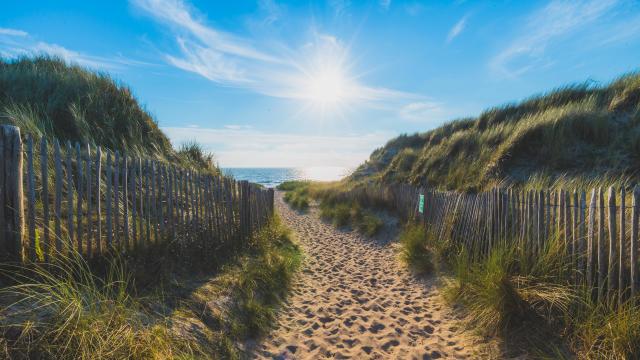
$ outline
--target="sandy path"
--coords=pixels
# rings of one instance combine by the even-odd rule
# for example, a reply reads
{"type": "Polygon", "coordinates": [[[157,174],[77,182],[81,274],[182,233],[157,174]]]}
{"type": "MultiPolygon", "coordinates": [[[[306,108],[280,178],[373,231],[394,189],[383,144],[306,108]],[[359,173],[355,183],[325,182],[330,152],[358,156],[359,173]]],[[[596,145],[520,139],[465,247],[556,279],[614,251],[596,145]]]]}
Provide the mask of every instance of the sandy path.
{"type": "Polygon", "coordinates": [[[471,358],[472,351],[454,316],[440,298],[436,287],[429,283],[416,279],[398,263],[396,252],[388,241],[367,239],[353,232],[342,232],[318,219],[317,209],[311,209],[308,214],[300,214],[292,210],[277,196],[277,208],[283,220],[297,235],[306,255],[304,267],[294,286],[293,292],[279,314],[278,324],[271,334],[255,347],[252,358],[313,359],[326,357],[341,358],[385,358],[410,359],[471,358]]]}

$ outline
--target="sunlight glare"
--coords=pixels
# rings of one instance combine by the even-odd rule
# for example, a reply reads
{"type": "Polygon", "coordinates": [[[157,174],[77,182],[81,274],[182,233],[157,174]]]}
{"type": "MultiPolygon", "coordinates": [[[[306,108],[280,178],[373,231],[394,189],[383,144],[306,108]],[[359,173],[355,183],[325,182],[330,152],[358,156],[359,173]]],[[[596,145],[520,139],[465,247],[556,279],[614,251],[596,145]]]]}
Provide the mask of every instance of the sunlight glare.
{"type": "Polygon", "coordinates": [[[345,95],[346,86],[344,77],[339,69],[326,69],[324,70],[312,75],[308,80],[309,81],[307,92],[308,97],[311,101],[323,104],[336,103],[344,99],[345,95]]]}
{"type": "Polygon", "coordinates": [[[349,61],[349,51],[336,38],[329,36],[318,36],[313,46],[309,47],[306,59],[299,64],[302,73],[298,80],[297,90],[300,98],[305,100],[310,111],[330,114],[334,115],[341,112],[354,100],[359,98],[359,85],[350,73],[351,65],[349,61]]]}

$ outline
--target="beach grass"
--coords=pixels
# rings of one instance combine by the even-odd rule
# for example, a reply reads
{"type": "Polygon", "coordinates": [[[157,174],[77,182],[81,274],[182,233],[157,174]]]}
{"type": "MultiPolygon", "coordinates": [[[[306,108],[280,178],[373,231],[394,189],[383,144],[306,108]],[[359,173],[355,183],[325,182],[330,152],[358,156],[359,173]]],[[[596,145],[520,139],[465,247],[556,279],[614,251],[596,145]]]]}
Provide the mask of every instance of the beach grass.
{"type": "Polygon", "coordinates": [[[98,272],[77,254],[70,253],[58,256],[60,260],[53,264],[6,265],[2,268],[4,281],[12,283],[0,289],[0,327],[3,334],[0,341],[3,352],[12,358],[71,359],[87,359],[240,358],[238,345],[249,338],[260,336],[271,326],[277,307],[286,296],[294,274],[301,262],[301,253],[290,232],[274,217],[267,225],[253,236],[248,247],[238,255],[221,264],[216,272],[204,271],[174,272],[156,278],[156,282],[140,286],[131,260],[121,257],[114,257],[98,272]]]}

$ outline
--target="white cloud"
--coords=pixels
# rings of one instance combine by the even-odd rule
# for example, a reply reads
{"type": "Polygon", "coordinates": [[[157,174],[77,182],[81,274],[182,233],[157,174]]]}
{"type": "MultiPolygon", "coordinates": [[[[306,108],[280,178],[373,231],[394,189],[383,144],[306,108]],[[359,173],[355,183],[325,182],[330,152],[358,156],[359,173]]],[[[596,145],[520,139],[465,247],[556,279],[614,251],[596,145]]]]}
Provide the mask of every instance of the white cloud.
{"type": "Polygon", "coordinates": [[[23,37],[28,36],[28,33],[24,31],[15,29],[7,28],[0,28],[0,35],[12,36],[23,37]]]}
{"type": "Polygon", "coordinates": [[[468,17],[468,15],[466,15],[460,19],[451,29],[448,34],[447,39],[447,43],[449,43],[461,33],[464,29],[465,28],[468,17]]]}
{"type": "MultiPolygon", "coordinates": [[[[206,24],[205,18],[196,15],[198,11],[179,0],[131,0],[135,5],[150,15],[156,20],[169,26],[174,36],[180,53],[165,56],[168,63],[183,70],[195,73],[221,85],[237,87],[269,96],[283,98],[309,100],[313,93],[309,88],[319,83],[314,77],[319,73],[328,72],[340,78],[341,101],[348,103],[360,103],[416,98],[420,96],[382,87],[369,86],[362,83],[362,79],[354,75],[354,64],[350,59],[349,48],[334,36],[312,32],[310,40],[301,46],[293,46],[274,39],[255,40],[219,30],[206,24]]],[[[335,11],[344,12],[349,6],[349,1],[330,1],[335,11]]]]}
{"type": "Polygon", "coordinates": [[[351,5],[351,4],[350,0],[328,0],[328,4],[333,10],[336,17],[340,17],[347,14],[348,10],[351,5]]]}
{"type": "Polygon", "coordinates": [[[58,57],[67,62],[98,70],[109,70],[114,71],[126,66],[152,66],[157,64],[126,58],[121,54],[117,54],[112,57],[101,57],[70,49],[54,43],[50,43],[38,40],[26,32],[21,30],[0,28],[0,55],[10,58],[14,57],[23,56],[46,55],[58,57]]]}
{"type": "Polygon", "coordinates": [[[66,48],[56,44],[37,41],[26,37],[22,42],[8,41],[4,41],[0,37],[0,54],[6,57],[28,56],[41,55],[48,55],[58,57],[68,62],[95,69],[108,70],[116,70],[127,60],[109,59],[103,57],[93,56],[66,48]]]}
{"type": "Polygon", "coordinates": [[[380,0],[379,3],[382,9],[387,10],[389,9],[391,4],[392,0],[380,0]]]}
{"type": "Polygon", "coordinates": [[[278,4],[275,0],[259,0],[258,3],[260,9],[265,15],[263,21],[262,21],[264,25],[269,25],[279,20],[283,15],[283,10],[282,6],[278,4]]]}
{"type": "Polygon", "coordinates": [[[337,166],[348,168],[355,167],[367,159],[372,151],[395,135],[391,133],[376,133],[330,136],[308,135],[264,132],[252,129],[231,129],[227,128],[217,129],[178,127],[165,127],[161,129],[170,137],[174,144],[178,145],[186,141],[196,140],[208,151],[213,151],[223,167],[257,167],[267,165],[274,167],[337,166]]]}
{"type": "Polygon", "coordinates": [[[230,125],[225,125],[224,128],[230,130],[246,130],[254,128],[250,125],[244,125],[232,124],[228,124],[230,125]]]}
{"type": "Polygon", "coordinates": [[[545,59],[545,51],[548,46],[555,42],[566,38],[588,28],[597,21],[612,13],[616,6],[621,3],[617,0],[591,0],[577,1],[553,0],[546,5],[529,16],[524,25],[523,33],[512,41],[510,45],[493,58],[490,64],[493,69],[506,76],[518,76],[537,66],[548,64],[549,60],[545,59]]]}
{"type": "Polygon", "coordinates": [[[399,112],[400,117],[407,120],[412,121],[428,122],[430,121],[439,120],[446,114],[441,104],[436,102],[426,101],[422,101],[420,102],[413,102],[406,105],[401,108],[399,112]]]}

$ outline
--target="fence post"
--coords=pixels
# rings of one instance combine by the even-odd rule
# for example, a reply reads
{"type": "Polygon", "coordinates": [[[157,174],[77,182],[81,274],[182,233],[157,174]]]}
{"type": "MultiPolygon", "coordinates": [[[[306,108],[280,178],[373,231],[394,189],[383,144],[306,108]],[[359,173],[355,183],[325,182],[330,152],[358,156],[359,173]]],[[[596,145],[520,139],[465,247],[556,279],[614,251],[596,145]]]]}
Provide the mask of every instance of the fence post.
{"type": "Polygon", "coordinates": [[[19,127],[8,125],[0,125],[0,150],[2,154],[4,164],[0,168],[0,174],[1,186],[0,190],[2,205],[0,208],[1,214],[2,228],[0,242],[3,252],[2,257],[16,261],[20,261],[24,259],[23,235],[24,229],[23,188],[23,167],[22,144],[19,127]]]}
{"type": "Polygon", "coordinates": [[[273,215],[275,209],[274,208],[274,190],[273,188],[269,188],[268,191],[269,206],[269,210],[268,211],[269,215],[273,215]]]}

